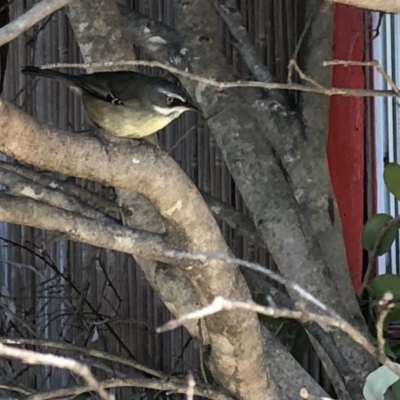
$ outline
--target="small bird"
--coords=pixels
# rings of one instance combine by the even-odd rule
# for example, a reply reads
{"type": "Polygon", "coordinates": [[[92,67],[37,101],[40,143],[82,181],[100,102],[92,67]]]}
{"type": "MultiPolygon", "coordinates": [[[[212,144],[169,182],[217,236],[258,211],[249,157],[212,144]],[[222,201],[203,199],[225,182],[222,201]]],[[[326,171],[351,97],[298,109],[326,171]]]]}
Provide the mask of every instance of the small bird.
{"type": "Polygon", "coordinates": [[[81,96],[83,105],[87,115],[94,125],[104,130],[107,134],[118,137],[140,139],[159,131],[183,113],[191,110],[198,111],[196,107],[189,103],[186,95],[178,86],[163,78],[145,75],[137,72],[129,71],[97,72],[99,73],[73,75],[50,69],[42,69],[32,66],[26,66],[21,69],[22,74],[40,76],[56,80],[65,84],[74,92],[81,96]]]}

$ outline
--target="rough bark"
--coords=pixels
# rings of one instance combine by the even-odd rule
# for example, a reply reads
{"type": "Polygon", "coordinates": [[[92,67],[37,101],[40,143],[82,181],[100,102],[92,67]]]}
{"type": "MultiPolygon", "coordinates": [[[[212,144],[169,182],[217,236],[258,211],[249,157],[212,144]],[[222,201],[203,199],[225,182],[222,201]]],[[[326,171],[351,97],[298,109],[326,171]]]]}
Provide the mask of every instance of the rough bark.
{"type": "MultiPolygon", "coordinates": [[[[109,146],[110,156],[108,160],[102,147],[95,138],[78,136],[60,132],[40,125],[5,102],[0,103],[0,151],[9,156],[41,168],[87,179],[95,180],[107,185],[138,192],[147,198],[156,208],[166,222],[167,232],[165,243],[172,248],[177,248],[195,253],[213,250],[228,253],[228,249],[216,223],[200,194],[184,173],[171,158],[164,153],[125,144],[109,146]],[[41,142],[41,146],[32,145],[41,142]],[[47,157],[51,153],[55,157],[47,157]]],[[[274,383],[270,381],[265,369],[260,326],[256,315],[240,311],[234,311],[209,318],[205,320],[211,346],[210,361],[215,377],[228,390],[240,398],[252,399],[279,398],[275,393],[274,383]]],[[[176,263],[187,275],[196,291],[196,295],[200,305],[207,305],[218,295],[233,299],[250,300],[250,295],[247,286],[237,267],[218,261],[201,263],[180,261],[176,263]]]]}
{"type": "MultiPolygon", "coordinates": [[[[301,102],[303,115],[287,109],[268,98],[268,94],[254,89],[238,89],[221,92],[200,82],[183,80],[185,87],[200,105],[209,127],[214,135],[230,170],[260,233],[282,273],[293,279],[365,332],[365,327],[353,293],[346,266],[339,218],[331,219],[331,209],[336,207],[329,182],[326,157],[322,152],[327,132],[327,99],[311,94],[301,102]],[[275,151],[283,168],[276,162],[275,151]],[[317,121],[312,113],[323,118],[317,121]],[[317,103],[321,103],[321,108],[315,110],[317,103]]],[[[175,0],[177,32],[172,50],[154,51],[154,46],[148,46],[150,33],[146,37],[141,34],[134,17],[130,17],[131,27],[127,29],[135,43],[142,45],[155,58],[182,68],[220,80],[234,80],[235,73],[219,52],[218,34],[215,29],[216,16],[210,1],[194,1],[188,2],[175,0]],[[177,54],[177,42],[181,45],[180,57],[170,57],[171,51],[177,54]]],[[[314,46],[308,66],[313,63],[315,69],[320,68],[318,62],[326,53],[321,49],[330,47],[330,32],[332,24],[332,12],[329,8],[319,9],[321,2],[313,0],[308,6],[308,15],[317,14],[318,18],[312,21],[312,26],[306,41],[306,45],[314,46]]],[[[352,373],[345,379],[358,381],[359,391],[357,395],[360,399],[364,375],[376,367],[376,363],[357,346],[349,345],[349,341],[334,330],[332,334],[352,373]]],[[[161,25],[154,25],[159,37],[162,33],[161,25]]],[[[329,82],[329,75],[319,77],[329,82]]],[[[171,30],[166,32],[171,38],[171,30]]]]}
{"type": "MultiPolygon", "coordinates": [[[[85,62],[120,61],[134,60],[134,56],[132,43],[128,41],[121,28],[121,18],[114,3],[107,0],[96,1],[98,2],[76,1],[69,7],[69,18],[85,62]]],[[[180,269],[173,265],[168,266],[169,272],[165,274],[165,266],[153,260],[136,256],[135,259],[152,287],[169,310],[175,315],[181,315],[197,308],[198,304],[193,286],[188,278],[180,269]]],[[[139,194],[116,188],[118,203],[124,207],[128,207],[132,212],[132,216],[123,218],[124,224],[153,232],[160,232],[165,230],[159,214],[148,200],[139,194]]],[[[184,325],[193,336],[198,338],[198,329],[196,321],[184,325]]],[[[124,69],[121,66],[115,69],[124,69]]],[[[208,345],[207,341],[203,344],[208,345]]]]}
{"type": "MultiPolygon", "coordinates": [[[[206,322],[207,333],[211,346],[211,364],[214,374],[222,385],[236,395],[243,398],[261,398],[266,396],[274,398],[274,385],[269,381],[263,358],[260,333],[257,318],[255,315],[249,318],[250,324],[241,332],[240,325],[236,325],[235,343],[226,337],[222,333],[228,326],[221,330],[223,325],[215,323],[218,318],[212,318],[206,322]],[[248,328],[255,329],[254,336],[251,343],[243,335],[248,328]],[[254,375],[254,366],[259,367],[259,372],[254,375]],[[228,346],[223,344],[226,339],[231,342],[228,346]],[[258,390],[254,390],[254,382],[257,382],[258,390]],[[231,379],[234,372],[235,378],[231,379]]],[[[110,60],[114,61],[129,60],[133,58],[132,47],[121,31],[120,17],[115,4],[108,0],[95,2],[75,1],[70,7],[70,19],[74,28],[83,56],[87,62],[110,60]],[[111,31],[115,33],[113,37],[109,37],[111,31]],[[101,22],[108,27],[99,26],[101,22]]],[[[198,302],[203,306],[209,303],[221,288],[217,288],[215,279],[225,273],[215,265],[218,269],[208,276],[201,269],[188,274],[198,296],[198,302]],[[204,286],[209,286],[206,291],[204,286]]],[[[191,241],[180,222],[180,226],[167,224],[167,233],[170,238],[170,243],[177,247],[184,246],[190,251],[206,251],[207,247],[212,249],[213,243],[203,243],[203,248],[194,236],[191,241]],[[183,241],[182,236],[186,237],[183,241]]],[[[156,287],[158,292],[162,291],[166,295],[166,291],[158,281],[164,282],[172,277],[187,285],[180,272],[175,271],[171,274],[163,274],[164,268],[153,262],[139,260],[147,276],[156,287]]],[[[243,296],[249,299],[249,293],[244,281],[243,277],[239,276],[240,272],[230,268],[229,276],[223,278],[228,289],[229,297],[233,295],[243,296]]],[[[204,228],[215,229],[214,236],[219,238],[215,245],[227,252],[227,248],[216,224],[210,225],[212,217],[209,212],[209,220],[205,223],[204,228]]],[[[162,296],[172,312],[186,312],[188,307],[193,308],[192,304],[187,303],[185,308],[172,305],[177,302],[162,296]]],[[[137,203],[142,212],[144,207],[147,212],[141,214],[145,217],[152,217],[154,213],[150,205],[143,204],[142,200],[138,199],[137,203]]],[[[154,224],[154,217],[147,221],[143,218],[141,225],[141,229],[158,228],[154,224]]],[[[167,213],[180,213],[183,206],[180,198],[167,213]]],[[[130,204],[131,200],[129,193],[124,192],[119,195],[120,204],[130,204]]],[[[187,228],[192,229],[192,221],[186,219],[187,228]]],[[[174,296],[179,296],[175,289],[174,296]]],[[[192,292],[191,287],[186,293],[192,292]]]]}

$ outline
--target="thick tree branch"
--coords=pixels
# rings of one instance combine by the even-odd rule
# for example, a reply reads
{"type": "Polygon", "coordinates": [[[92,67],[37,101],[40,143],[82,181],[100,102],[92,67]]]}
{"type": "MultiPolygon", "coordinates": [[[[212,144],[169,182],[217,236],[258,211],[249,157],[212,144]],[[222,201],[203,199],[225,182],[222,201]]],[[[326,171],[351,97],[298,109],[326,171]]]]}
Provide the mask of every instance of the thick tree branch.
{"type": "Polygon", "coordinates": [[[6,192],[15,196],[26,197],[78,214],[91,219],[100,220],[106,223],[118,224],[119,221],[96,210],[81,202],[78,198],[66,194],[56,189],[45,187],[22,176],[14,172],[3,169],[0,163],[0,182],[7,187],[6,192]]]}
{"type": "Polygon", "coordinates": [[[25,13],[4,27],[0,29],[0,47],[14,39],[44,18],[49,15],[61,8],[65,6],[73,0],[42,0],[25,13]]]}
{"type": "Polygon", "coordinates": [[[26,198],[11,196],[3,192],[0,196],[0,220],[5,222],[34,227],[40,229],[65,233],[70,239],[90,244],[95,246],[102,247],[151,259],[157,259],[164,262],[170,261],[170,258],[164,256],[165,252],[170,249],[165,243],[162,237],[158,234],[131,229],[123,226],[102,221],[101,219],[93,219],[81,216],[78,214],[47,205],[38,201],[26,198]]]}
{"type": "MultiPolygon", "coordinates": [[[[121,31],[121,20],[114,1],[110,0],[102,0],[94,2],[76,0],[69,8],[69,18],[85,61],[98,61],[111,60],[115,62],[123,60],[134,60],[134,55],[132,49],[132,44],[121,31]]],[[[197,309],[198,301],[193,285],[184,272],[174,265],[167,265],[136,256],[135,260],[144,273],[153,289],[171,312],[176,316],[191,310],[197,309]]],[[[165,232],[165,223],[150,201],[139,194],[116,187],[118,204],[132,211],[131,215],[123,215],[123,224],[153,232],[165,232]]],[[[197,324],[190,323],[185,326],[193,337],[200,339],[199,343],[205,345],[209,344],[205,327],[203,337],[199,338],[199,330],[197,324]]],[[[92,70],[103,70],[104,66],[92,67],[92,70]]],[[[156,141],[156,134],[150,138],[156,141]]],[[[113,67],[120,70],[122,67],[113,67]]]]}
{"type": "Polygon", "coordinates": [[[91,191],[72,182],[63,180],[63,182],[50,174],[45,172],[39,172],[17,163],[11,163],[0,161],[0,169],[14,172],[41,186],[54,189],[61,191],[70,196],[76,197],[89,204],[93,208],[99,210],[103,213],[109,215],[114,214],[129,215],[132,211],[119,206],[113,201],[97,193],[91,191]]]}
{"type": "Polygon", "coordinates": [[[395,13],[400,14],[400,3],[396,0],[325,0],[331,2],[345,4],[351,6],[368,9],[371,10],[384,12],[389,13],[395,13]]]}
{"type": "MultiPolygon", "coordinates": [[[[99,181],[104,184],[139,192],[151,201],[166,222],[167,231],[166,244],[171,248],[177,248],[193,253],[200,253],[214,250],[221,253],[228,253],[228,249],[224,241],[214,218],[195,187],[174,161],[163,152],[132,144],[111,145],[109,149],[109,160],[105,155],[103,149],[96,139],[63,133],[39,124],[7,103],[0,102],[0,151],[21,161],[32,164],[41,168],[79,177],[99,181]],[[34,148],[31,143],[42,143],[34,148]],[[56,153],[58,157],[47,157],[56,153]]],[[[233,364],[237,370],[237,378],[227,387],[234,392],[243,390],[234,386],[241,382],[264,381],[263,356],[259,322],[256,316],[238,311],[225,316],[207,319],[206,323],[211,345],[211,360],[218,378],[231,379],[233,364]]],[[[205,262],[181,261],[177,264],[185,271],[196,291],[200,305],[206,305],[220,294],[238,299],[250,299],[250,293],[238,268],[219,260],[205,262]]],[[[122,237],[112,242],[119,246],[124,243],[122,237]]]]}

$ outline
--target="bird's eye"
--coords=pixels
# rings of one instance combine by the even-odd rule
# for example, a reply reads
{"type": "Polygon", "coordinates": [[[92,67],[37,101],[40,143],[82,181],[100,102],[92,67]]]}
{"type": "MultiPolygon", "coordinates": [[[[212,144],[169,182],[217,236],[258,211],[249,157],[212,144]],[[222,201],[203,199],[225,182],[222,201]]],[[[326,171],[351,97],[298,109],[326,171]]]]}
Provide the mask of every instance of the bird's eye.
{"type": "Polygon", "coordinates": [[[172,97],[168,96],[166,100],[168,105],[172,105],[173,104],[175,99],[172,97]]]}

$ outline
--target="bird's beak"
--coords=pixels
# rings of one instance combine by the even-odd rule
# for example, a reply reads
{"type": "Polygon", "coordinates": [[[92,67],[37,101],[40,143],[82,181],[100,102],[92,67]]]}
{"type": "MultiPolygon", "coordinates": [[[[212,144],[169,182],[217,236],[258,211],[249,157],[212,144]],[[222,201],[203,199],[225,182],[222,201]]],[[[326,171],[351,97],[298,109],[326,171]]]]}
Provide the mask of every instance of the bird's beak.
{"type": "Polygon", "coordinates": [[[185,105],[185,109],[188,111],[200,112],[201,110],[197,107],[192,104],[188,104],[190,103],[186,104],[185,105]]]}

